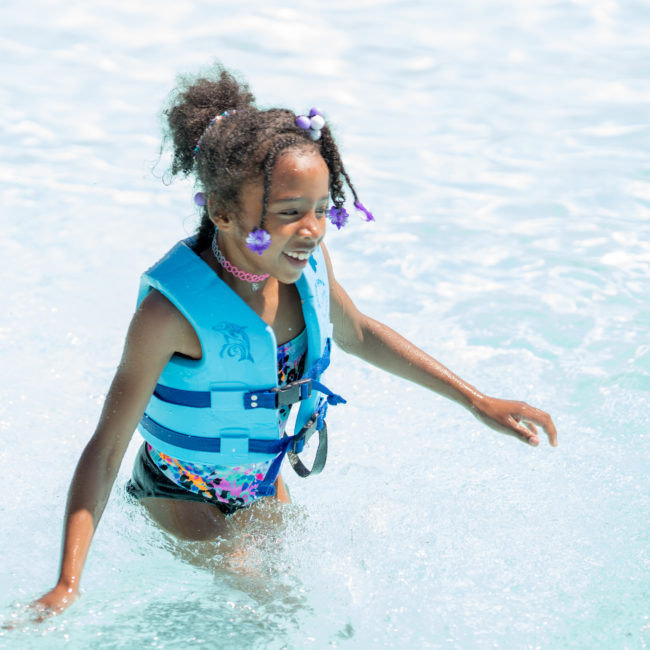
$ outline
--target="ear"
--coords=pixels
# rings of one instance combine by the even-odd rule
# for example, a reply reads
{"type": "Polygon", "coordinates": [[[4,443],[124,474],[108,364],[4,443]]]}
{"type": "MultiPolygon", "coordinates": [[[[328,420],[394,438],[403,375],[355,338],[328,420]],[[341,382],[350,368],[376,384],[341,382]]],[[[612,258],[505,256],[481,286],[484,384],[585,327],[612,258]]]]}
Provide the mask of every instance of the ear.
{"type": "Polygon", "coordinates": [[[232,210],[228,209],[221,201],[218,201],[212,193],[208,198],[208,213],[211,220],[219,230],[221,230],[225,232],[233,228],[235,221],[235,216],[232,210]]]}

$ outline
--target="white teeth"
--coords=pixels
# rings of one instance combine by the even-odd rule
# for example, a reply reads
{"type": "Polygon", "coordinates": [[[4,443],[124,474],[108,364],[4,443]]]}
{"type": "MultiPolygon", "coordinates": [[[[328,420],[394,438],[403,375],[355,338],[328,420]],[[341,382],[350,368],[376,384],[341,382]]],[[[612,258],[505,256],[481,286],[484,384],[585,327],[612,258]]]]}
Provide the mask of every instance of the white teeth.
{"type": "Polygon", "coordinates": [[[288,252],[285,254],[295,259],[302,261],[306,260],[310,257],[310,253],[306,252],[288,252]]]}

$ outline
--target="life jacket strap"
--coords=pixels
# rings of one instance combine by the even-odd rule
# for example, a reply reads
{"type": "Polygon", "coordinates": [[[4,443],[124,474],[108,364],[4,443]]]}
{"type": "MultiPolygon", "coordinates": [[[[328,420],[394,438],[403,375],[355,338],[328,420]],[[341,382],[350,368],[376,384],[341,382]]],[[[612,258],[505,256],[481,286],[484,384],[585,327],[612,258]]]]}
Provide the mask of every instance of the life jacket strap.
{"type": "Polygon", "coordinates": [[[217,453],[235,453],[239,455],[250,453],[257,453],[274,455],[283,451],[282,439],[272,439],[250,438],[243,436],[227,436],[219,437],[190,435],[170,429],[160,424],[145,414],[144,414],[139,424],[154,438],[173,446],[194,451],[217,453]]]}
{"type": "Polygon", "coordinates": [[[317,381],[311,380],[311,386],[326,396],[327,404],[334,406],[340,404],[344,404],[348,402],[340,395],[334,393],[321,383],[317,381]]]}
{"type": "Polygon", "coordinates": [[[275,494],[275,482],[279,474],[282,463],[286,454],[294,471],[303,478],[311,475],[315,475],[321,472],[325,466],[328,451],[327,436],[327,427],[324,421],[324,412],[327,408],[327,401],[312,417],[299,433],[293,436],[285,436],[279,440],[283,447],[283,451],[275,458],[262,482],[258,485],[257,492],[260,496],[271,496],[275,494]],[[318,448],[311,469],[307,468],[298,456],[307,442],[317,430],[319,437],[318,448]]]}
{"type": "MultiPolygon", "coordinates": [[[[324,396],[317,410],[297,434],[276,439],[266,439],[196,436],[171,430],[156,422],[145,414],[140,423],[152,436],[173,446],[192,450],[218,453],[229,452],[238,454],[253,453],[263,453],[275,456],[262,482],[258,485],[257,492],[261,497],[275,495],[275,484],[283,461],[286,455],[292,467],[299,476],[304,477],[320,473],[325,466],[328,449],[325,417],[328,406],[346,403],[345,399],[334,393],[318,380],[330,364],[331,339],[328,338],[322,356],[311,366],[302,379],[283,386],[266,390],[245,392],[232,391],[243,395],[244,406],[247,410],[261,408],[276,410],[282,406],[295,404],[309,398],[313,388],[324,396]],[[312,466],[309,470],[298,456],[315,431],[319,436],[318,446],[312,466]]],[[[165,402],[198,408],[211,408],[211,392],[178,389],[157,384],[154,395],[165,402]]]]}
{"type": "Polygon", "coordinates": [[[304,441],[301,448],[316,430],[319,436],[318,447],[316,453],[311,469],[308,469],[300,459],[297,452],[291,451],[287,451],[287,456],[292,467],[297,474],[302,477],[319,474],[325,466],[328,451],[327,436],[327,425],[323,420],[321,429],[314,427],[304,441]]]}
{"type": "MultiPolygon", "coordinates": [[[[309,398],[313,387],[324,395],[330,405],[347,403],[342,397],[334,393],[319,381],[320,377],[330,364],[331,339],[328,338],[323,354],[304,375],[302,379],[283,386],[264,390],[245,392],[232,390],[233,398],[238,394],[243,395],[244,408],[248,410],[258,408],[272,409],[276,410],[282,406],[294,404],[309,398]]],[[[212,403],[211,392],[180,389],[166,386],[159,383],[155,386],[154,395],[159,399],[168,403],[196,408],[210,408],[212,403]]]]}
{"type": "Polygon", "coordinates": [[[156,386],[153,394],[159,399],[165,402],[184,406],[188,406],[196,408],[211,408],[211,393],[208,391],[197,391],[180,389],[166,386],[159,383],[156,386]]]}
{"type": "Polygon", "coordinates": [[[224,450],[240,454],[248,452],[253,453],[262,453],[275,456],[263,480],[258,486],[257,493],[261,496],[269,496],[275,494],[275,483],[285,456],[287,456],[294,470],[301,477],[318,474],[324,468],[327,456],[327,429],[324,419],[328,403],[324,401],[320,408],[297,434],[276,439],[267,439],[195,436],[171,430],[158,423],[145,414],[141,421],[141,426],[155,438],[172,445],[192,450],[220,453],[224,450]],[[307,442],[317,430],[319,434],[319,442],[314,462],[311,469],[307,469],[298,456],[307,442]]]}
{"type": "Polygon", "coordinates": [[[290,405],[309,398],[311,394],[312,383],[310,379],[302,379],[297,381],[281,386],[265,390],[251,391],[244,394],[244,408],[248,410],[259,408],[272,409],[276,410],[282,406],[286,405],[290,405]]]}
{"type": "Polygon", "coordinates": [[[301,401],[307,399],[311,396],[312,388],[314,388],[326,396],[327,402],[331,405],[346,403],[345,399],[334,393],[323,384],[313,379],[306,378],[278,387],[266,390],[252,391],[244,394],[244,408],[248,410],[258,408],[273,409],[277,409],[285,405],[291,405],[301,401]]]}

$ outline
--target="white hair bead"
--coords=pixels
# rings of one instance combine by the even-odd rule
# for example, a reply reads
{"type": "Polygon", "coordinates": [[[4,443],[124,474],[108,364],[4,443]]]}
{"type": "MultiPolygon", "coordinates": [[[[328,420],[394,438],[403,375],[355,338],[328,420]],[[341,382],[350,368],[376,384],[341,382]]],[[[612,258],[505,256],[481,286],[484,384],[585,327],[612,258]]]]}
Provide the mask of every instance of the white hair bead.
{"type": "Polygon", "coordinates": [[[310,127],[311,129],[320,131],[324,126],[325,122],[324,118],[320,115],[316,115],[310,118],[310,127]]]}

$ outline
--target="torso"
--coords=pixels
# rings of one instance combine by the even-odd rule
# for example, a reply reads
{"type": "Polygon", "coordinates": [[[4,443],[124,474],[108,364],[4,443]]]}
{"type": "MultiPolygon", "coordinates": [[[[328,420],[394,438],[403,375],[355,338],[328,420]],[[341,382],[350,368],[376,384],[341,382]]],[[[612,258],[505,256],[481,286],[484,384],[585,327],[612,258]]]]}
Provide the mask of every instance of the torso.
{"type": "MultiPolygon", "coordinates": [[[[295,381],[303,375],[307,349],[307,336],[300,295],[295,284],[283,284],[271,277],[258,292],[242,291],[242,287],[232,286],[238,282],[221,269],[213,258],[204,254],[202,258],[239,296],[258,316],[274,330],[278,347],[277,351],[278,381],[280,385],[295,381]]],[[[246,465],[226,469],[194,463],[187,464],[170,457],[164,457],[151,448],[150,453],[153,462],[175,483],[193,491],[180,476],[196,478],[199,491],[205,492],[206,475],[220,488],[208,496],[230,503],[234,499],[234,505],[244,505],[255,498],[253,487],[258,483],[252,482],[251,476],[264,476],[268,469],[266,461],[258,468],[246,465]],[[246,484],[249,489],[244,495],[243,490],[246,484]],[[242,476],[230,475],[235,471],[242,476]]],[[[177,307],[154,288],[141,302],[140,308],[150,314],[153,327],[151,338],[157,341],[165,355],[179,354],[197,360],[202,356],[201,344],[194,328],[177,307]]],[[[288,414],[288,409],[279,413],[279,434],[282,435],[288,414]]]]}
{"type": "MultiPolygon", "coordinates": [[[[147,448],[152,461],[171,482],[193,493],[201,495],[209,501],[216,501],[227,504],[231,507],[236,508],[247,506],[257,498],[257,488],[269,470],[272,460],[253,463],[240,463],[236,466],[218,466],[207,463],[188,462],[180,460],[161,452],[148,443],[147,448]]],[[[304,329],[297,337],[277,347],[278,385],[285,385],[303,377],[307,348],[307,333],[304,329]]],[[[279,435],[283,436],[291,407],[287,405],[280,408],[278,414],[279,435]]]]}

